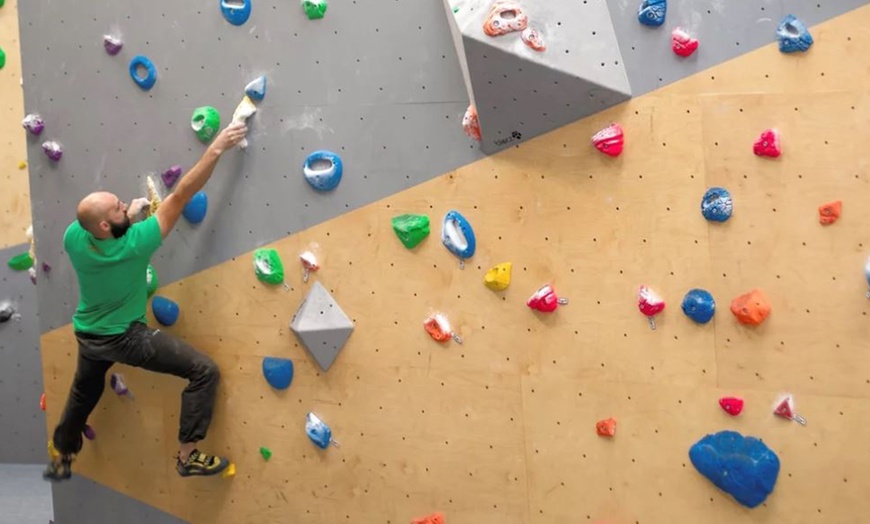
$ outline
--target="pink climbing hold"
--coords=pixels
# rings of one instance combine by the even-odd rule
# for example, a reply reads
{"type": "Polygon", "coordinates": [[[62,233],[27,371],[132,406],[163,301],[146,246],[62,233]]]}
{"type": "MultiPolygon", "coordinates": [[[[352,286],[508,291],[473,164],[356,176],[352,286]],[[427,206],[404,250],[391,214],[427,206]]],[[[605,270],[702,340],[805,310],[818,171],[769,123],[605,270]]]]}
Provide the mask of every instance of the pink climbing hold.
{"type": "Polygon", "coordinates": [[[469,105],[464,115],[462,122],[463,129],[466,135],[478,141],[482,138],[477,110],[474,105],[469,105]]]}
{"type": "Polygon", "coordinates": [[[663,311],[665,307],[665,303],[663,299],[646,285],[641,285],[638,292],[638,307],[641,313],[648,318],[650,329],[656,330],[655,320],[655,316],[663,311]]]}
{"type": "Polygon", "coordinates": [[[559,305],[564,305],[568,303],[567,299],[558,297],[551,285],[547,284],[538,289],[527,301],[527,305],[532,309],[543,312],[552,312],[556,310],[559,305]]]}
{"type": "Polygon", "coordinates": [[[592,142],[598,150],[610,156],[614,157],[620,155],[623,150],[624,144],[624,131],[618,123],[614,123],[596,133],[592,138],[592,142]]]}
{"type": "Polygon", "coordinates": [[[793,400],[791,395],[784,395],[777,404],[774,410],[774,414],[785,419],[795,421],[805,426],[807,422],[805,418],[794,412],[793,400]]]}
{"type": "Polygon", "coordinates": [[[672,48],[674,53],[682,57],[687,57],[693,54],[699,46],[699,41],[691,36],[684,30],[680,28],[675,28],[672,33],[672,48]]]}
{"type": "Polygon", "coordinates": [[[775,158],[780,156],[782,151],[781,148],[780,133],[775,129],[769,129],[764,131],[754,144],[753,149],[755,155],[771,157],[775,158]]]}
{"type": "Polygon", "coordinates": [[[719,403],[723,410],[731,416],[735,416],[739,415],[742,411],[744,404],[743,399],[735,397],[723,397],[719,399],[719,403]]]}

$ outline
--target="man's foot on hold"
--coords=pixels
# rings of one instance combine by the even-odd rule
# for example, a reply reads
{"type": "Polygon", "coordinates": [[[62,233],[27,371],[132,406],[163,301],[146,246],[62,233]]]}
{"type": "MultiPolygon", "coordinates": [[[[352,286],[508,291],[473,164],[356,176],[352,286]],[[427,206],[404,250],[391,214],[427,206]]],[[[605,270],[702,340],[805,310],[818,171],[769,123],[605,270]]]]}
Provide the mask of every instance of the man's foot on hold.
{"type": "Polygon", "coordinates": [[[196,475],[207,476],[218,474],[224,471],[230,464],[229,460],[225,458],[206,454],[195,449],[190,454],[186,462],[182,462],[179,455],[177,462],[177,469],[180,476],[184,477],[196,475]]]}
{"type": "Polygon", "coordinates": [[[43,473],[44,480],[53,481],[60,481],[68,479],[71,477],[71,466],[72,458],[68,454],[54,459],[52,459],[43,473]]]}

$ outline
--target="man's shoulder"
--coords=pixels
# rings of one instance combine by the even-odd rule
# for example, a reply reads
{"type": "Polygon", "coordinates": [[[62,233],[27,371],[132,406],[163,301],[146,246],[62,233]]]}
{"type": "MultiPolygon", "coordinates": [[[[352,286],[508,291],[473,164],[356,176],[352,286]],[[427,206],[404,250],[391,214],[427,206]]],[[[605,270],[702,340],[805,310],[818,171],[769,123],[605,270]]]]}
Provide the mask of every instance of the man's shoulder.
{"type": "Polygon", "coordinates": [[[71,247],[74,247],[76,243],[81,243],[87,234],[87,232],[80,224],[77,219],[71,222],[67,227],[63,236],[63,243],[66,250],[69,251],[71,247]]]}

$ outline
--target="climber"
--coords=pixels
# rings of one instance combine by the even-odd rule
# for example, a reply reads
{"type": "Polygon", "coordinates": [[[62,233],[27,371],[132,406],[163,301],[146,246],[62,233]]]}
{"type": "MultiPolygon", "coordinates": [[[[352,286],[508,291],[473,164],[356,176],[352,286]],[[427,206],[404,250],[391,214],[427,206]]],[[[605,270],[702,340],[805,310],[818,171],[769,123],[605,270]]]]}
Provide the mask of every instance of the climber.
{"type": "Polygon", "coordinates": [[[204,439],[211,420],[215,395],[220,373],[213,360],[167,332],[146,326],[146,271],[151,257],[173,229],[187,203],[209,180],[222,154],[230,150],[245,137],[248,128],[243,124],[231,124],[217,136],[197,163],[180,181],[174,192],[163,200],[156,212],[144,220],[139,220],[140,213],[151,203],[145,198],[134,199],[129,205],[109,192],[93,192],[78,204],[77,217],[68,227],[63,237],[64,247],[77,274],[79,286],[79,304],[71,320],[78,344],[77,367],[65,408],[50,444],[56,451],[43,475],[46,480],[70,479],[72,461],[83,445],[82,435],[87,419],[103,394],[106,373],[115,362],[187,379],[188,383],[181,396],[179,444],[176,467],[181,476],[218,474],[228,467],[229,459],[204,453],[197,448],[198,441],[204,439]]]}

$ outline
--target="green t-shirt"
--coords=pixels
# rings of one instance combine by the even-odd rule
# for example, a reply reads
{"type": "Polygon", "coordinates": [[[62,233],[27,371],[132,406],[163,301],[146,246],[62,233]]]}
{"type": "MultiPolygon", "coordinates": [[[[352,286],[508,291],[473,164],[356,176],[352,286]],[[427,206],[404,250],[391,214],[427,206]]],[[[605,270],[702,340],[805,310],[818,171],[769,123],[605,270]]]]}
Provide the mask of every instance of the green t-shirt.
{"type": "Polygon", "coordinates": [[[110,335],[124,333],[133,322],[146,323],[147,289],[147,269],[151,256],[162,245],[162,236],[156,216],[152,216],[147,219],[132,225],[122,238],[97,239],[82,227],[77,220],[71,223],[64,234],[64,247],[77,274],[79,285],[79,303],[73,317],[73,327],[75,331],[100,335],[110,335]]]}

